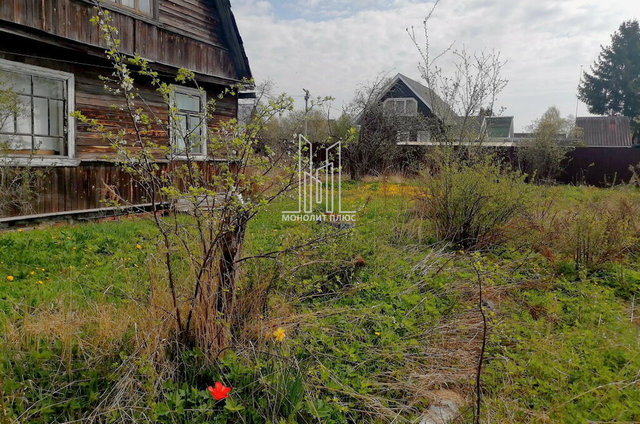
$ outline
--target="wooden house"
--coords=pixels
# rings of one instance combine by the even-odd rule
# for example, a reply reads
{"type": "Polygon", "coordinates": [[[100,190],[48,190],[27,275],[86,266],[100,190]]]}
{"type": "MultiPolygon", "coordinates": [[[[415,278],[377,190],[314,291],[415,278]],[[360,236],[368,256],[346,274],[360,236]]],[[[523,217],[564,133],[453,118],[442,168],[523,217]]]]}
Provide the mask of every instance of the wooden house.
{"type": "Polygon", "coordinates": [[[440,123],[454,119],[455,114],[449,105],[445,102],[432,90],[420,83],[398,72],[398,74],[391,79],[381,91],[378,101],[382,103],[384,117],[395,119],[398,127],[397,136],[397,144],[402,145],[421,145],[431,143],[432,133],[440,123]]]}
{"type": "Polygon", "coordinates": [[[436,134],[446,127],[455,143],[463,144],[480,142],[486,146],[504,146],[511,145],[513,140],[513,117],[489,116],[458,116],[452,107],[430,88],[417,81],[399,73],[387,83],[382,90],[378,100],[382,105],[385,116],[394,119],[398,128],[397,135],[397,144],[409,146],[427,146],[441,143],[436,134]]]}
{"type": "MultiPolygon", "coordinates": [[[[105,91],[100,75],[110,75],[112,68],[105,55],[105,45],[98,28],[89,21],[96,13],[96,0],[0,0],[0,79],[18,93],[25,112],[7,121],[0,130],[0,138],[10,139],[10,161],[4,161],[14,166],[44,166],[49,170],[43,189],[31,213],[54,214],[103,208],[107,191],[116,190],[131,203],[142,204],[146,201],[129,177],[112,162],[113,152],[101,136],[75,121],[71,114],[74,110],[96,119],[108,129],[118,129],[127,117],[112,106],[123,101],[105,91]]],[[[122,52],[132,55],[136,53],[148,60],[152,67],[170,82],[181,67],[192,70],[205,95],[187,86],[174,85],[176,103],[188,126],[190,116],[202,115],[207,100],[216,96],[227,87],[252,76],[229,0],[102,0],[99,5],[109,11],[114,26],[118,28],[122,52]]],[[[159,118],[168,118],[168,107],[151,85],[139,85],[144,100],[159,118]]],[[[237,117],[238,101],[234,96],[218,103],[213,121],[206,124],[214,127],[218,121],[237,117]]],[[[211,160],[204,142],[193,154],[199,155],[203,161],[211,160]]],[[[159,131],[155,136],[166,143],[172,135],[159,131]]]]}

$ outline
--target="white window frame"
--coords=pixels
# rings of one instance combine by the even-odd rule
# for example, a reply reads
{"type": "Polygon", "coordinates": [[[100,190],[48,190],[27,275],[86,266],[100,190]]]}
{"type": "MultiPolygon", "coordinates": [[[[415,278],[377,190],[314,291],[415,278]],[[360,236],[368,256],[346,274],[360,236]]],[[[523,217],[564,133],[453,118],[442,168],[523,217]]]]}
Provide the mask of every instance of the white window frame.
{"type": "Polygon", "coordinates": [[[59,79],[65,81],[66,97],[66,102],[67,106],[63,124],[66,128],[66,135],[65,139],[67,147],[67,155],[39,155],[33,154],[29,156],[21,155],[11,155],[0,165],[19,166],[77,166],[80,161],[75,159],[75,120],[72,114],[75,109],[75,83],[74,74],[38,66],[0,59],[0,71],[6,71],[20,73],[25,73],[34,76],[59,79]]]}
{"type": "MultiPolygon", "coordinates": [[[[207,99],[206,92],[194,88],[177,85],[172,85],[172,90],[170,98],[170,108],[172,109],[176,108],[175,99],[175,93],[179,93],[194,96],[200,97],[201,112],[204,118],[201,122],[201,133],[202,153],[190,153],[188,156],[184,154],[178,154],[174,153],[174,146],[176,143],[176,134],[170,134],[171,145],[171,157],[175,159],[187,159],[187,157],[193,160],[205,160],[208,154],[207,147],[207,136],[208,130],[206,112],[207,99]]],[[[175,128],[176,122],[170,124],[170,129],[175,128]]]]}
{"type": "Polygon", "coordinates": [[[383,110],[385,116],[400,116],[413,117],[417,116],[418,110],[418,103],[416,99],[411,97],[406,97],[404,98],[390,98],[386,99],[383,103],[383,110]],[[387,105],[390,101],[394,103],[399,102],[403,102],[404,106],[403,108],[404,112],[400,113],[396,113],[395,103],[394,105],[393,112],[388,112],[387,105]],[[415,113],[411,113],[407,112],[407,108],[408,102],[415,103],[415,113]]]}
{"type": "Polygon", "coordinates": [[[410,131],[398,131],[396,135],[396,140],[398,144],[405,143],[409,143],[410,141],[410,131]]]}

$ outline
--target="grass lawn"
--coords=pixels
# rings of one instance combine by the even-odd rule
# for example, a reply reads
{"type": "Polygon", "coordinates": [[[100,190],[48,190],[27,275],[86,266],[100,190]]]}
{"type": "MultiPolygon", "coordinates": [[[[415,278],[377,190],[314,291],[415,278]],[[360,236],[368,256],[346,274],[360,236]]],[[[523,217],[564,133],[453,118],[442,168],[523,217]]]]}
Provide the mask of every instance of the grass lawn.
{"type": "MultiPolygon", "coordinates": [[[[483,284],[489,332],[483,380],[483,423],[632,422],[640,421],[640,357],[638,323],[631,308],[640,292],[640,249],[618,249],[596,237],[613,230],[594,226],[606,221],[589,216],[608,205],[640,203],[640,193],[629,188],[534,187],[530,212],[505,226],[498,246],[472,253],[449,247],[435,240],[432,225],[415,213],[414,201],[422,195],[417,182],[390,183],[375,181],[343,184],[345,203],[359,208],[355,227],[327,243],[277,258],[250,260],[242,271],[239,303],[244,319],[233,328],[236,346],[212,365],[198,352],[156,348],[167,339],[163,311],[163,278],[158,236],[152,222],[144,217],[0,232],[0,358],[1,423],[103,422],[230,423],[310,423],[415,422],[444,389],[465,399],[459,422],[471,421],[475,373],[481,341],[481,318],[478,307],[478,273],[483,284]],[[220,380],[232,388],[229,400],[215,403],[205,388],[220,380]],[[268,287],[269,301],[265,310],[256,311],[251,304],[259,288],[268,287]],[[279,343],[271,334],[280,327],[287,336],[279,343]],[[592,234],[585,257],[584,234],[592,234]]],[[[314,233],[334,231],[328,224],[283,222],[280,211],[292,209],[293,200],[283,200],[257,216],[248,229],[245,250],[248,255],[294,246],[314,233]]],[[[189,267],[176,256],[182,286],[189,288],[189,267]]]]}

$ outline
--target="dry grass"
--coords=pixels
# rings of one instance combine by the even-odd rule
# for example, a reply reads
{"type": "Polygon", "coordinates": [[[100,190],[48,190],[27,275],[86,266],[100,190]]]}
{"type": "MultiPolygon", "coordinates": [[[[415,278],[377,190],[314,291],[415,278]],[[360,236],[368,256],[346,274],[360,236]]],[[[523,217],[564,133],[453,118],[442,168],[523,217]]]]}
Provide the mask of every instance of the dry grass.
{"type": "Polygon", "coordinates": [[[598,197],[598,192],[580,199],[567,201],[553,192],[535,202],[526,214],[511,221],[507,229],[509,239],[516,244],[520,243],[533,249],[544,256],[552,263],[558,260],[574,261],[577,267],[596,268],[608,262],[620,260],[637,249],[640,238],[640,222],[637,218],[640,213],[640,204],[635,193],[625,189],[620,189],[598,197]]]}

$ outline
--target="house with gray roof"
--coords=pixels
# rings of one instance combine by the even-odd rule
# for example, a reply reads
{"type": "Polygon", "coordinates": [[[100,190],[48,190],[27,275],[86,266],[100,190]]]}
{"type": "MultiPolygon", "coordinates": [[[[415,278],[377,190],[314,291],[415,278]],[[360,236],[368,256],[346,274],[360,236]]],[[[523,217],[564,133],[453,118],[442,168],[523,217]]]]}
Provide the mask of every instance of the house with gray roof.
{"type": "Polygon", "coordinates": [[[438,143],[433,134],[445,125],[456,139],[465,140],[469,142],[483,139],[483,145],[505,146],[514,144],[514,117],[490,116],[458,116],[452,107],[433,90],[419,82],[400,73],[391,79],[381,91],[378,100],[383,105],[384,115],[403,119],[397,134],[398,145],[430,145],[438,143]]]}
{"type": "Polygon", "coordinates": [[[576,126],[582,130],[582,137],[586,147],[630,147],[633,145],[630,121],[629,117],[619,116],[592,116],[588,117],[580,117],[576,118],[576,126]]]}
{"type": "Polygon", "coordinates": [[[423,145],[430,144],[432,140],[432,134],[441,123],[452,121],[456,118],[456,114],[451,107],[432,90],[417,81],[399,73],[382,88],[377,102],[382,103],[384,115],[396,119],[402,123],[397,134],[398,145],[423,145]]]}

